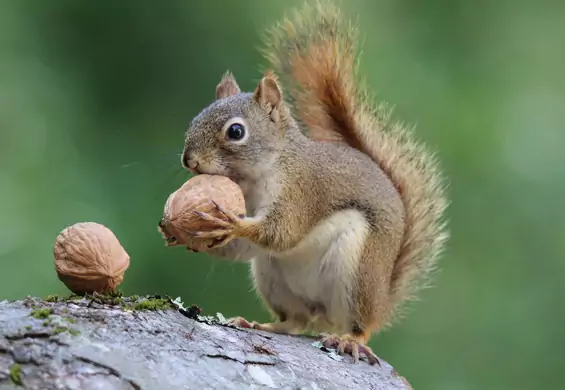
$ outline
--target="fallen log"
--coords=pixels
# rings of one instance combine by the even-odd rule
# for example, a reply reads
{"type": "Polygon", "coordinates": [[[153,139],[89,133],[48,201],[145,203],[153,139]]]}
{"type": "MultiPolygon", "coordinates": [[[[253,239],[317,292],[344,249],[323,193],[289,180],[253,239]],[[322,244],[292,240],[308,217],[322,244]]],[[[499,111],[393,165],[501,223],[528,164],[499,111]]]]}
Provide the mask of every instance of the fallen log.
{"type": "Polygon", "coordinates": [[[254,330],[239,329],[223,325],[221,317],[202,317],[196,307],[186,309],[167,298],[155,297],[135,297],[125,298],[118,295],[111,297],[77,297],[63,298],[51,297],[46,300],[31,297],[20,301],[0,301],[0,390],[17,389],[49,390],[54,389],[82,390],[101,389],[105,390],[252,389],[411,389],[405,379],[397,375],[389,364],[381,359],[381,366],[367,364],[364,360],[354,365],[350,356],[339,356],[333,351],[323,348],[314,338],[271,334],[254,330]]]}

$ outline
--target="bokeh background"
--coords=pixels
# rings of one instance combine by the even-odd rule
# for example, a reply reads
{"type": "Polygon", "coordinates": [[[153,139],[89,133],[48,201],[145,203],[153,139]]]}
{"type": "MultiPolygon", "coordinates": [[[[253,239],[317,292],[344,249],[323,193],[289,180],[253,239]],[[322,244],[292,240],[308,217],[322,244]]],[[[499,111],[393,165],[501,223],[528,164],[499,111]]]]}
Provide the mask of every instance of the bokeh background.
{"type": "MultiPolygon", "coordinates": [[[[562,388],[562,365],[565,358],[564,216],[565,166],[561,152],[565,144],[565,2],[431,0],[425,2],[390,0],[352,0],[341,3],[348,16],[360,15],[363,43],[362,71],[380,98],[396,106],[395,116],[417,126],[418,136],[437,151],[449,180],[452,205],[448,211],[452,235],[433,289],[427,290],[407,318],[396,327],[374,338],[371,345],[418,389],[450,390],[562,388]]],[[[213,99],[215,87],[225,69],[233,70],[241,86],[250,91],[261,76],[259,71],[265,64],[257,49],[262,31],[300,1],[223,0],[150,2],[120,1],[5,1],[0,2],[0,219],[0,300],[68,293],[54,273],[52,254],[54,239],[63,228],[78,221],[95,221],[111,227],[132,257],[123,286],[125,294],[169,294],[203,307],[206,313],[266,320],[267,316],[251,289],[247,266],[165,247],[156,229],[167,195],[188,179],[179,162],[184,133],[191,118],[213,99]]]]}

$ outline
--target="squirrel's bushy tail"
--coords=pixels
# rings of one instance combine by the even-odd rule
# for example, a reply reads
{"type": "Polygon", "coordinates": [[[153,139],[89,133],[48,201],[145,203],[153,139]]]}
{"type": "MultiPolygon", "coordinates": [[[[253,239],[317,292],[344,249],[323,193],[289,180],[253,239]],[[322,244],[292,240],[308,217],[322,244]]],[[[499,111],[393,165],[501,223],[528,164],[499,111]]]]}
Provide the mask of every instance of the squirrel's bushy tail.
{"type": "Polygon", "coordinates": [[[340,17],[340,10],[328,0],[318,0],[315,4],[308,3],[268,31],[264,54],[286,88],[288,99],[298,120],[304,124],[311,138],[318,140],[341,140],[369,155],[391,178],[400,194],[405,207],[406,227],[404,241],[394,267],[391,283],[391,292],[394,305],[398,305],[408,299],[413,299],[420,288],[424,287],[448,236],[442,216],[447,206],[442,177],[435,158],[423,145],[415,141],[410,130],[390,119],[389,111],[386,107],[373,105],[370,97],[356,73],[358,55],[356,44],[358,36],[356,27],[340,17]]]}

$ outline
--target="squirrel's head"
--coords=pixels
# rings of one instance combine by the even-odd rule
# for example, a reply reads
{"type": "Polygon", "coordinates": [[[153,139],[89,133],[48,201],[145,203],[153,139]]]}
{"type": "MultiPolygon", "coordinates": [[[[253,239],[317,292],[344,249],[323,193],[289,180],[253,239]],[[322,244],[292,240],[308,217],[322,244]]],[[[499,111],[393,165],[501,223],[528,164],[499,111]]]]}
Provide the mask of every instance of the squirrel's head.
{"type": "Polygon", "coordinates": [[[216,100],[193,119],[187,132],[181,160],[184,167],[196,173],[216,174],[229,177],[237,181],[245,179],[255,179],[265,173],[283,146],[290,116],[282,97],[282,91],[274,74],[270,72],[263,77],[253,93],[245,93],[241,91],[233,75],[228,71],[216,88],[216,100]]]}

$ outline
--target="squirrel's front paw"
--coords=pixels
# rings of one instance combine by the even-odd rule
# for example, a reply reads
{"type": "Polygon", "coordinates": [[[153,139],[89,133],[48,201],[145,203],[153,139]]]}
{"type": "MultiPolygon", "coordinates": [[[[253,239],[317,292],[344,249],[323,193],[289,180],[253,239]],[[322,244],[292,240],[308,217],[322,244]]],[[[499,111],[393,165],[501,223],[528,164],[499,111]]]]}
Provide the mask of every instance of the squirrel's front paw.
{"type": "Polygon", "coordinates": [[[201,219],[212,222],[218,226],[216,229],[209,231],[195,231],[189,233],[194,237],[206,239],[214,239],[213,243],[209,246],[210,249],[224,246],[233,239],[247,236],[251,228],[256,222],[250,218],[237,216],[236,214],[219,206],[216,202],[212,201],[218,211],[226,217],[227,221],[223,219],[217,218],[207,213],[199,211],[194,211],[201,219]]]}

